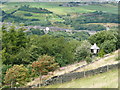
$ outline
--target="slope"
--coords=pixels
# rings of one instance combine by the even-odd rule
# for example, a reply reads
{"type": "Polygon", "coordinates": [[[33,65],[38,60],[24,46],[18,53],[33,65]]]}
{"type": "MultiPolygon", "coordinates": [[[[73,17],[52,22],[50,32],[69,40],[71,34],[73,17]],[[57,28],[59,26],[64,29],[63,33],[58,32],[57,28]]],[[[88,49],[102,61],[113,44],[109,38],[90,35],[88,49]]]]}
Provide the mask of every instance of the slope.
{"type": "MultiPolygon", "coordinates": [[[[94,58],[94,63],[88,64],[84,61],[82,62],[77,63],[70,65],[69,65],[65,67],[62,67],[65,69],[57,70],[56,71],[52,73],[53,74],[48,77],[49,78],[54,76],[58,76],[63,74],[68,73],[76,69],[77,68],[78,68],[84,65],[86,67],[83,67],[73,72],[78,72],[90,70],[95,69],[106,65],[115,64],[119,62],[115,60],[117,59],[116,58],[118,57],[118,50],[114,52],[107,55],[102,58],[94,58]]],[[[32,85],[38,84],[39,82],[39,78],[36,78],[36,79],[28,83],[27,86],[32,85]]]]}
{"type": "Polygon", "coordinates": [[[118,70],[113,70],[109,71],[105,73],[100,74],[92,76],[90,76],[88,77],[75,80],[61,84],[51,85],[52,86],[42,87],[43,88],[117,88],[118,86],[118,70]]]}

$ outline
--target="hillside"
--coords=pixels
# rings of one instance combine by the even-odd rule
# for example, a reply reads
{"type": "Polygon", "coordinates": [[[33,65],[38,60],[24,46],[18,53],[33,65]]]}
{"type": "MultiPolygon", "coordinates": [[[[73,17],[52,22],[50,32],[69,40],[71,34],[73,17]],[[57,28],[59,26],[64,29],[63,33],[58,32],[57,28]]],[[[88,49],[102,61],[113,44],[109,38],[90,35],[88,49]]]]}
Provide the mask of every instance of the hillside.
{"type": "Polygon", "coordinates": [[[76,7],[63,7],[59,5],[63,4],[65,3],[55,2],[41,2],[37,3],[33,2],[35,3],[31,2],[23,2],[25,3],[21,2],[20,3],[16,2],[12,2],[10,3],[6,3],[2,5],[2,9],[6,11],[9,11],[10,9],[13,10],[12,8],[15,8],[15,6],[19,6],[18,7],[22,5],[26,5],[26,4],[31,6],[34,7],[38,7],[36,8],[42,7],[40,8],[45,8],[55,13],[56,14],[62,15],[61,14],[63,15],[71,13],[81,13],[92,12],[98,10],[98,11],[102,11],[110,13],[115,13],[115,15],[118,11],[118,9],[117,4],[113,5],[115,4],[105,4],[91,5],[83,5],[76,7]]]}
{"type": "MultiPolygon", "coordinates": [[[[68,82],[74,79],[78,79],[86,77],[86,76],[95,75],[99,73],[106,72],[114,68],[115,69],[118,65],[118,61],[119,59],[118,55],[118,51],[120,44],[117,39],[120,38],[118,34],[118,25],[119,21],[118,19],[120,16],[118,16],[118,3],[112,2],[52,2],[3,2],[0,8],[2,8],[2,12],[0,15],[1,23],[0,21],[2,36],[2,51],[1,49],[2,56],[2,60],[0,63],[0,71],[2,68],[2,76],[0,80],[1,86],[0,84],[0,88],[27,87],[36,87],[55,84],[56,83],[61,83],[68,82]],[[95,51],[90,47],[96,46],[98,54],[95,51]],[[93,55],[96,53],[96,56],[93,55]]],[[[107,84],[109,78],[116,76],[118,74],[112,74],[107,80],[104,85],[100,85],[99,87],[110,87],[116,87],[117,85],[112,86],[110,82],[107,84]]],[[[95,86],[85,83],[87,87],[97,87],[99,83],[97,81],[95,86]]],[[[96,80],[98,76],[92,76],[91,83],[94,78],[96,80]]],[[[114,70],[110,74],[118,72],[114,70]]],[[[113,82],[116,83],[117,77],[113,82]]],[[[103,77],[101,73],[99,77],[103,77]]]]}
{"type": "Polygon", "coordinates": [[[110,70],[112,71],[108,71],[108,72],[96,75],[83,78],[75,80],[61,84],[51,85],[52,86],[41,87],[44,88],[117,88],[118,86],[118,70],[110,70]]]}
{"type": "MultiPolygon", "coordinates": [[[[95,69],[99,67],[107,65],[116,64],[119,62],[115,60],[117,59],[116,58],[118,57],[118,50],[110,54],[105,55],[105,57],[101,58],[94,58],[93,62],[94,60],[94,63],[88,64],[84,61],[70,65],[69,65],[65,67],[64,68],[64,69],[54,71],[52,75],[49,76],[49,78],[55,76],[63,75],[63,74],[71,72],[71,71],[78,72],[90,70],[95,69]],[[85,65],[85,67],[79,69],[75,71],[74,71],[75,69],[81,67],[82,66],[85,65]]],[[[39,83],[39,78],[36,78],[36,79],[26,85],[34,85],[39,83]]],[[[116,70],[115,71],[116,73],[116,70]]],[[[109,86],[109,83],[108,84],[109,86]]],[[[56,85],[55,86],[56,88],[56,85]]]]}
{"type": "Polygon", "coordinates": [[[94,24],[94,25],[95,26],[91,25],[87,27],[85,24],[84,26],[88,28],[80,27],[82,28],[78,28],[78,24],[81,24],[79,25],[83,26],[83,24],[91,23],[116,23],[118,22],[116,18],[117,18],[118,9],[118,5],[116,3],[112,4],[113,3],[99,4],[95,4],[83,5],[68,7],[70,6],[60,6],[66,4],[64,1],[64,3],[60,2],[38,2],[40,3],[32,2],[12,2],[8,2],[10,3],[5,3],[1,5],[0,6],[2,8],[3,14],[2,21],[5,22],[14,22],[18,24],[20,23],[24,23],[24,25],[44,26],[62,27],[64,28],[75,29],[92,30],[96,29],[96,27],[100,29],[101,30],[105,30],[105,29],[103,25],[99,25],[99,26],[94,24]],[[97,14],[96,17],[93,18],[93,17],[95,13],[97,14]],[[87,16],[88,16],[88,18],[84,18],[87,16]],[[78,20],[79,20],[79,22],[75,21],[78,20]],[[100,18],[97,18],[98,17],[100,18]],[[112,18],[114,19],[111,19],[112,18]]]}

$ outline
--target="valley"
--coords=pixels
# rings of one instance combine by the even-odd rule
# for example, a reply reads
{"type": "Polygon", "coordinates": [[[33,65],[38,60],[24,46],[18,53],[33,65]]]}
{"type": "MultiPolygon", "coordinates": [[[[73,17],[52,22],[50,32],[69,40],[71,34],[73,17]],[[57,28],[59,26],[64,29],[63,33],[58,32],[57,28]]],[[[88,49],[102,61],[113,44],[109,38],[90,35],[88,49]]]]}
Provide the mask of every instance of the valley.
{"type": "Polygon", "coordinates": [[[0,17],[0,26],[1,24],[0,33],[1,54],[0,58],[2,59],[0,62],[0,71],[2,71],[0,75],[0,89],[9,88],[42,88],[117,88],[119,84],[118,83],[118,69],[117,69],[120,58],[118,54],[119,54],[119,49],[120,45],[119,38],[120,38],[119,31],[119,22],[118,18],[120,17],[118,14],[118,1],[109,1],[111,2],[105,1],[97,2],[93,1],[79,2],[43,2],[32,0],[28,2],[24,2],[19,0],[21,2],[14,2],[9,0],[7,1],[1,1],[2,4],[0,6],[1,10],[0,17]]]}

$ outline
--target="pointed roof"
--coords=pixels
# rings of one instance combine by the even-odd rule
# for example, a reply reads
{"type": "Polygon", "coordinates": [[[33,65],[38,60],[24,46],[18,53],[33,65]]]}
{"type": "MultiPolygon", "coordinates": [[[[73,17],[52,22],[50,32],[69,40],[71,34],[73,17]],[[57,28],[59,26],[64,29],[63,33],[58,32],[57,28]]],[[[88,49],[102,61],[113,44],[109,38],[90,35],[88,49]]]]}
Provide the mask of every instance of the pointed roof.
{"type": "Polygon", "coordinates": [[[96,44],[95,42],[94,45],[90,48],[93,49],[100,49],[96,44]]]}

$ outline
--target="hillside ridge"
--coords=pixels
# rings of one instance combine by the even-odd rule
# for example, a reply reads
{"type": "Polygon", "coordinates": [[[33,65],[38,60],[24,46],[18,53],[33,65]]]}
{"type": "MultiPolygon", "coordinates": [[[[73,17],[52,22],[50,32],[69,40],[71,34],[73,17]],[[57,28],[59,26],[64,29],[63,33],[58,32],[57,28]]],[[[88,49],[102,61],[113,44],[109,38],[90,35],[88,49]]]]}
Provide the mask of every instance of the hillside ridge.
{"type": "MultiPolygon", "coordinates": [[[[88,64],[86,62],[82,62],[75,64],[74,64],[64,67],[64,69],[60,71],[59,70],[54,72],[54,75],[50,76],[49,79],[46,80],[48,80],[53,77],[55,77],[70,73],[80,72],[92,70],[102,67],[106,66],[107,65],[117,64],[119,62],[114,59],[117,57],[118,51],[119,50],[116,51],[111,54],[106,54],[104,57],[100,58],[99,58],[88,64]],[[101,63],[102,64],[97,64],[97,67],[95,67],[96,62],[97,63],[101,63]],[[74,69],[70,70],[70,67],[73,67],[74,69]],[[79,64],[78,65],[80,66],[78,66],[75,68],[75,65],[79,64]],[[83,65],[80,65],[81,63],[83,65]]],[[[39,77],[38,79],[36,78],[35,80],[27,84],[27,86],[31,86],[31,83],[33,86],[39,83],[39,77]]]]}

